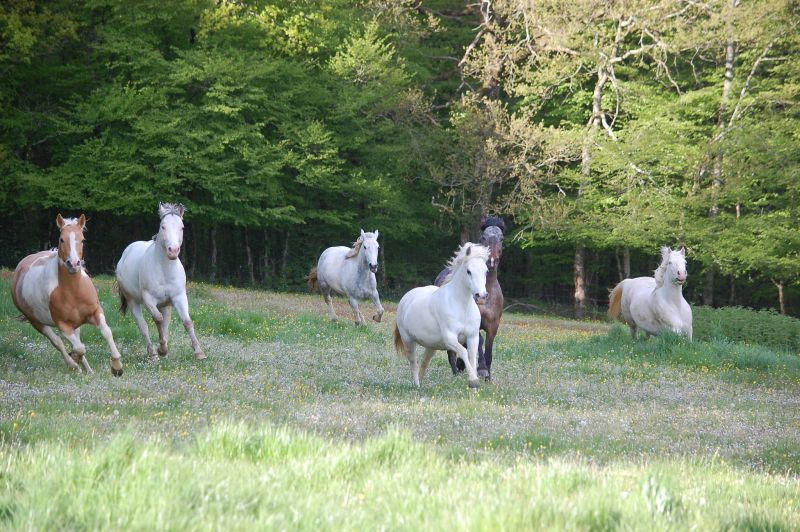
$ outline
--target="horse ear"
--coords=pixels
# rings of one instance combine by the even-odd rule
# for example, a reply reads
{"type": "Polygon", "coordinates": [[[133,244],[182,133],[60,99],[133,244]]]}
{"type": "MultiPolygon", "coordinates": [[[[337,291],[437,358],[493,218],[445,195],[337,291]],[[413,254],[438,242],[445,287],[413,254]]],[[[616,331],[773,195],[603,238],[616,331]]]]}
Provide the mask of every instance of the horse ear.
{"type": "Polygon", "coordinates": [[[167,210],[165,206],[162,202],[159,202],[158,211],[159,218],[163,218],[167,213],[167,210]]]}
{"type": "Polygon", "coordinates": [[[176,207],[176,210],[180,218],[183,218],[183,216],[186,210],[186,208],[182,203],[178,203],[176,207]]]}
{"type": "Polygon", "coordinates": [[[663,261],[664,260],[666,260],[671,252],[671,248],[667,246],[663,246],[661,249],[661,253],[663,261]]]}
{"type": "Polygon", "coordinates": [[[59,230],[63,229],[64,223],[64,219],[60,213],[57,216],[56,221],[57,227],[58,225],[59,230]]]}
{"type": "Polygon", "coordinates": [[[681,247],[680,251],[681,255],[685,257],[686,255],[685,247],[681,247]]]}
{"type": "Polygon", "coordinates": [[[79,216],[78,224],[81,230],[83,230],[85,227],[86,223],[86,219],[85,214],[81,214],[80,218],[79,216]]]}
{"type": "Polygon", "coordinates": [[[360,237],[363,238],[365,234],[364,230],[362,229],[364,228],[360,229],[360,237]]]}
{"type": "Polygon", "coordinates": [[[374,233],[376,240],[379,236],[379,230],[376,229],[374,232],[374,233]]]}

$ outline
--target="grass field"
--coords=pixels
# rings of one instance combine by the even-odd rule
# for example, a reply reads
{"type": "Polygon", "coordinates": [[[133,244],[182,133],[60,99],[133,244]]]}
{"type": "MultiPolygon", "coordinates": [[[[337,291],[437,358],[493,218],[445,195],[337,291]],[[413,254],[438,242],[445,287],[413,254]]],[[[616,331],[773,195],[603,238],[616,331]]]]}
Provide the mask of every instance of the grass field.
{"type": "Polygon", "coordinates": [[[355,327],[343,299],[336,303],[342,322],[328,322],[321,298],[195,285],[189,291],[197,333],[209,359],[195,362],[184,329],[173,319],[171,355],[157,363],[149,363],[132,317],[120,318],[109,278],[98,280],[101,297],[126,368],[122,379],[110,375],[107,348],[96,330],[86,326],[82,334],[95,375],[72,374],[46,340],[26,324],[15,321],[6,274],[0,284],[0,528],[9,529],[424,529],[573,529],[577,530],[658,529],[797,530],[800,524],[800,355],[754,345],[716,341],[688,343],[672,335],[634,342],[621,326],[512,314],[505,315],[495,348],[494,381],[475,392],[468,389],[465,376],[452,377],[445,355],[437,355],[420,389],[413,388],[407,363],[390,346],[394,306],[388,303],[385,323],[355,327]]]}

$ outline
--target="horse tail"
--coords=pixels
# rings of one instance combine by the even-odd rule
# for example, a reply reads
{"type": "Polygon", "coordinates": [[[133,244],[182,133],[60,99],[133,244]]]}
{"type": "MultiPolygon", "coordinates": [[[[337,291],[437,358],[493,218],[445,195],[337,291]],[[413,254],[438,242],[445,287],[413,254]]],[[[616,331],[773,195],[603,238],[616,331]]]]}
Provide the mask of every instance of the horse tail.
{"type": "Polygon", "coordinates": [[[608,318],[611,320],[616,320],[620,316],[621,312],[621,303],[623,292],[623,282],[618,283],[611,291],[609,303],[608,318]]]}
{"type": "Polygon", "coordinates": [[[312,267],[309,273],[305,278],[309,287],[310,291],[314,292],[318,290],[319,286],[317,272],[317,267],[312,267]]]}
{"type": "Polygon", "coordinates": [[[393,336],[395,349],[398,354],[407,357],[404,341],[403,343],[397,324],[395,325],[393,336]]]}
{"type": "Polygon", "coordinates": [[[128,309],[128,302],[124,294],[122,289],[118,282],[114,284],[117,287],[120,299],[120,308],[119,310],[122,316],[126,316],[128,309]]]}

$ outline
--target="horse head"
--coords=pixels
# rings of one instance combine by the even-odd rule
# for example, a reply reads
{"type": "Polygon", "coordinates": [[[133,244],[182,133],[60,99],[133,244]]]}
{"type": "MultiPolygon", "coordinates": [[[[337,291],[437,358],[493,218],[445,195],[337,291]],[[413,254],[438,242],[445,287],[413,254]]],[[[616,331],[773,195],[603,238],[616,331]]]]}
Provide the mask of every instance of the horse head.
{"type": "Polygon", "coordinates": [[[666,246],[662,248],[662,266],[664,269],[663,280],[679,286],[683,285],[686,281],[688,276],[686,267],[685,248],[682,247],[680,250],[673,250],[666,246]]]}
{"type": "Polygon", "coordinates": [[[379,245],[377,240],[379,236],[379,231],[377,230],[371,233],[366,231],[366,234],[362,228],[359,239],[361,242],[361,252],[368,265],[371,272],[376,273],[378,269],[378,257],[379,245]]]}
{"type": "Polygon", "coordinates": [[[78,219],[72,218],[65,219],[58,213],[56,220],[60,233],[58,248],[58,254],[59,260],[70,274],[78,273],[82,270],[84,237],[83,233],[86,223],[86,218],[83,213],[78,219]]]}
{"type": "Polygon", "coordinates": [[[159,208],[158,212],[161,220],[160,225],[159,232],[156,239],[164,248],[168,259],[175,260],[179,257],[183,239],[183,231],[184,227],[182,217],[185,211],[185,206],[181,204],[159,203],[159,208]]]}
{"type": "Polygon", "coordinates": [[[489,248],[490,254],[487,264],[489,271],[493,271],[497,269],[502,255],[502,245],[506,228],[504,220],[499,217],[491,216],[489,217],[483,216],[481,220],[481,229],[482,233],[479,242],[480,244],[489,248]]]}

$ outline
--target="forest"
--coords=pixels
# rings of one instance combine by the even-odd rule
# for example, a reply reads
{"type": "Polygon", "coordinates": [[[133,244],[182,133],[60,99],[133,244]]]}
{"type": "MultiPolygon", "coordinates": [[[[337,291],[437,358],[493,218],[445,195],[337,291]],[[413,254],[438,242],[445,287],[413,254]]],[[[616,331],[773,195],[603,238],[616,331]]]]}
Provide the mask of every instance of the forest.
{"type": "Polygon", "coordinates": [[[692,305],[755,307],[800,317],[800,30],[800,4],[792,0],[274,0],[141,0],[9,0],[0,7],[0,268],[12,268],[27,254],[56,244],[55,215],[88,215],[86,256],[91,273],[111,273],[125,245],[156,233],[158,202],[182,202],[186,207],[186,243],[181,257],[191,279],[283,290],[303,290],[304,277],[325,247],[352,243],[361,229],[381,231],[380,286],[388,298],[418,284],[430,284],[460,242],[476,238],[482,215],[502,215],[509,227],[499,276],[508,300],[537,308],[551,304],[579,317],[599,315],[608,301],[608,289],[624,277],[652,274],[662,245],[686,248],[690,278],[683,292],[692,305]]]}

